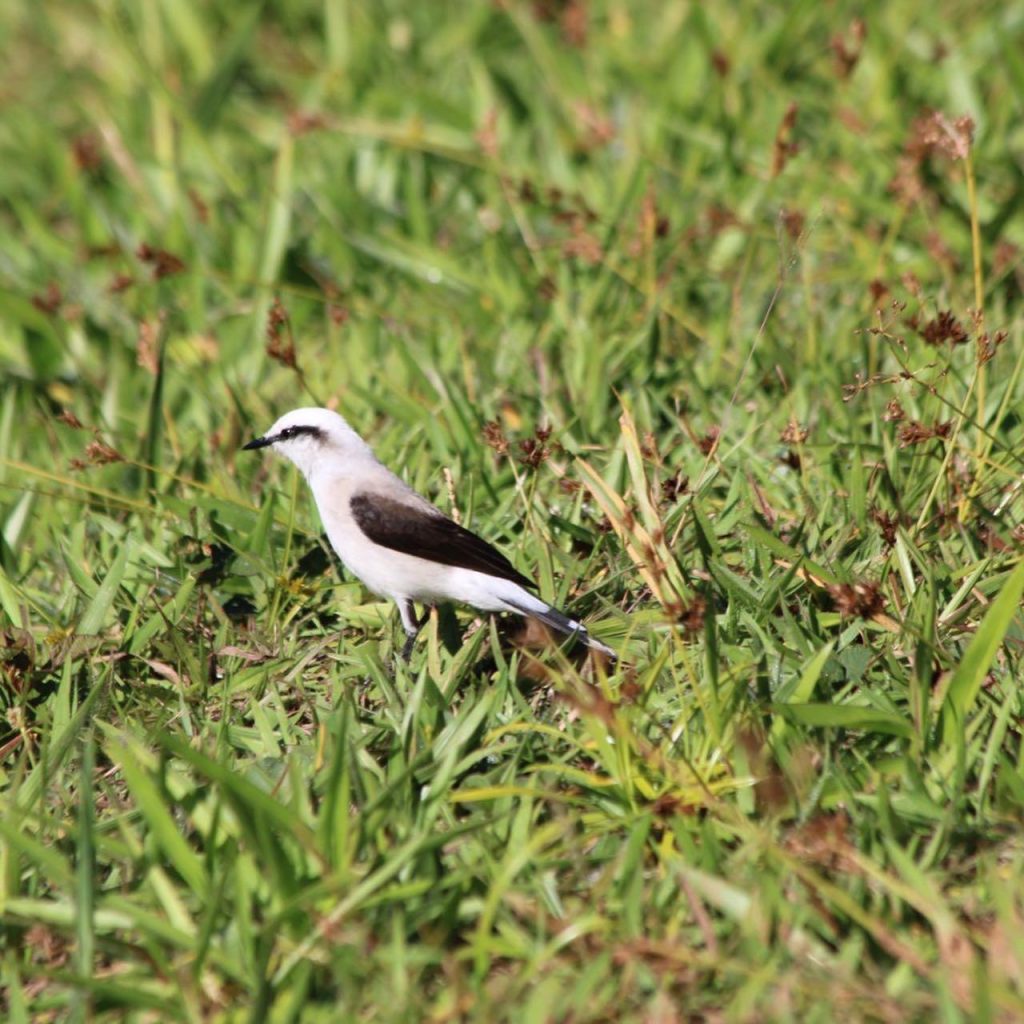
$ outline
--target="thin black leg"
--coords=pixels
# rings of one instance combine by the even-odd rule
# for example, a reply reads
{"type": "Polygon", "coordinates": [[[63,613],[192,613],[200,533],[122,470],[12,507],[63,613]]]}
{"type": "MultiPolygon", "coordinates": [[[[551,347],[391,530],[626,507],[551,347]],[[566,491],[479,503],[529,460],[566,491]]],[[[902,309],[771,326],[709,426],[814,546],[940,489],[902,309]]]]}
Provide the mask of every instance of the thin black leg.
{"type": "Polygon", "coordinates": [[[426,620],[427,616],[426,611],[421,619],[416,619],[414,606],[412,600],[406,600],[399,603],[399,610],[403,628],[406,634],[406,640],[400,655],[403,661],[408,662],[411,658],[417,636],[426,620]]]}
{"type": "Polygon", "coordinates": [[[402,648],[400,657],[403,661],[408,663],[411,659],[412,654],[415,646],[415,643],[418,633],[407,633],[405,642],[402,648]]]}

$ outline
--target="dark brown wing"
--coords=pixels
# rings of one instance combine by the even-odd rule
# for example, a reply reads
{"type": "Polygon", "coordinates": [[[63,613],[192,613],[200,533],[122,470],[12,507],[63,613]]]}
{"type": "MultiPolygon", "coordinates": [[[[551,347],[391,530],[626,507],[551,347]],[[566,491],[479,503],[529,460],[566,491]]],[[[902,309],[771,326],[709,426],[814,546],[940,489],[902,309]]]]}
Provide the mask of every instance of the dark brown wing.
{"type": "Polygon", "coordinates": [[[384,496],[359,492],[350,499],[350,507],[358,527],[372,541],[384,547],[431,561],[472,570],[488,575],[509,580],[524,587],[535,588],[535,584],[517,571],[505,556],[479,537],[438,512],[425,511],[384,496]]]}

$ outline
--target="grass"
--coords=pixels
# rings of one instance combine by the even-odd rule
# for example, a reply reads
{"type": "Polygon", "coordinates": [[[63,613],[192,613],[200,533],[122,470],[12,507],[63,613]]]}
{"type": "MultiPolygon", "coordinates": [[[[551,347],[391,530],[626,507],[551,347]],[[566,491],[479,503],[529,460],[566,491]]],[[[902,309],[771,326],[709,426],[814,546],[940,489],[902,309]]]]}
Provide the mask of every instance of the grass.
{"type": "Polygon", "coordinates": [[[0,606],[3,616],[0,854],[0,998],[6,1020],[371,1021],[1008,1021],[1024,1019],[1024,759],[1022,149],[1024,7],[894,3],[858,23],[859,5],[572,2],[157,4],[57,0],[3,5],[0,140],[0,606]],[[441,609],[408,668],[393,663],[402,636],[393,611],[331,565],[308,494],[285,465],[237,451],[285,409],[332,402],[416,488],[491,540],[624,657],[617,670],[579,664],[511,623],[441,609]]]}

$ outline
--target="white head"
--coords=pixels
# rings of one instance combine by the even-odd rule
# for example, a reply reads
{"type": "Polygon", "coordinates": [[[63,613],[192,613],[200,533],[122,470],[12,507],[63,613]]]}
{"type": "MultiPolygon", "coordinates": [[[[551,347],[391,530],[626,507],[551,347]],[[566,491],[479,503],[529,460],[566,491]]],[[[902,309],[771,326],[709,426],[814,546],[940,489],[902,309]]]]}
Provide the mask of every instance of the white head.
{"type": "Polygon", "coordinates": [[[315,469],[328,466],[342,467],[347,460],[373,458],[372,451],[339,414],[325,408],[310,407],[297,409],[282,415],[264,435],[244,445],[243,450],[271,447],[277,452],[291,460],[308,480],[315,469]]]}

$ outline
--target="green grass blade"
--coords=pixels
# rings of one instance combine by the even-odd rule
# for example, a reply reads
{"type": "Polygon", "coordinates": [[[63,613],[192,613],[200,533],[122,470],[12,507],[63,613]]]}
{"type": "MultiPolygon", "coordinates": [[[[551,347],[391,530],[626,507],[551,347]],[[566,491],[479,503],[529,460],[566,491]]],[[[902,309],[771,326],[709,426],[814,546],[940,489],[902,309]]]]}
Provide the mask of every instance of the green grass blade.
{"type": "Polygon", "coordinates": [[[127,565],[132,552],[132,546],[129,542],[122,545],[120,552],[109,568],[103,580],[78,624],[78,632],[82,635],[98,635],[111,615],[116,594],[124,577],[127,565]]]}
{"type": "Polygon", "coordinates": [[[947,706],[958,721],[963,722],[974,704],[986,676],[995,659],[1013,621],[1020,613],[1022,596],[1024,592],[1024,560],[1021,560],[1009,575],[1001,590],[984,615],[961,660],[955,669],[946,694],[947,706]]]}
{"type": "Polygon", "coordinates": [[[146,767],[132,740],[126,736],[112,736],[105,746],[107,754],[119,766],[143,816],[146,820],[154,840],[162,850],[168,862],[199,897],[206,897],[207,881],[201,859],[188,843],[171,813],[164,795],[146,767]]]}
{"type": "Polygon", "coordinates": [[[913,734],[913,727],[910,722],[894,714],[866,707],[817,703],[772,704],[772,709],[782,714],[789,720],[800,724],[818,727],[849,729],[883,733],[909,739],[913,734]]]}
{"type": "MultiPolygon", "coordinates": [[[[80,978],[87,979],[93,977],[95,948],[94,916],[95,868],[96,857],[94,843],[95,816],[94,797],[95,743],[91,729],[83,737],[79,793],[79,814],[77,826],[76,853],[76,967],[80,978]]],[[[85,993],[79,989],[75,994],[73,1017],[86,1020],[91,1011],[85,993]]]]}

